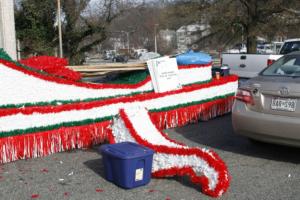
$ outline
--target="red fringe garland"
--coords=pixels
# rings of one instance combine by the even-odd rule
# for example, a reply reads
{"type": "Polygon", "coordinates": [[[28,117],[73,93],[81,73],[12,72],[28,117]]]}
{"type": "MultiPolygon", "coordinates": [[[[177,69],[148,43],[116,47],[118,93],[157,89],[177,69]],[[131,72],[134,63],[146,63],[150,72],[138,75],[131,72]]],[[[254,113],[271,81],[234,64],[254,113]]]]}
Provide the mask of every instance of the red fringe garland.
{"type": "Polygon", "coordinates": [[[64,67],[68,65],[68,60],[64,58],[60,58],[51,56],[35,56],[25,59],[19,60],[19,63],[28,66],[38,69],[43,69],[41,70],[52,68],[57,68],[64,67]]]}
{"type": "Polygon", "coordinates": [[[67,59],[50,56],[35,56],[27,59],[19,60],[20,63],[26,66],[29,66],[36,69],[42,70],[50,74],[54,75],[58,77],[62,77],[73,81],[79,81],[81,78],[81,74],[66,67],[68,63],[67,59]]]}
{"type": "MultiPolygon", "coordinates": [[[[17,160],[45,156],[54,153],[77,148],[87,148],[95,144],[101,143],[105,140],[107,140],[111,143],[115,143],[115,142],[110,129],[111,121],[106,121],[87,125],[72,127],[64,127],[54,130],[9,137],[0,138],[0,163],[5,163],[17,160]]],[[[205,116],[208,118],[213,117],[217,114],[223,114],[229,112],[233,101],[233,97],[228,97],[228,98],[202,104],[181,108],[174,110],[162,112],[150,113],[152,121],[160,129],[168,127],[181,126],[194,121],[200,118],[199,116],[205,116]],[[207,113],[205,115],[201,112],[207,113]]],[[[169,139],[173,142],[181,144],[173,140],[169,139]]],[[[162,134],[167,138],[168,138],[163,132],[162,134]]]]}
{"type": "Polygon", "coordinates": [[[219,99],[201,104],[180,108],[173,110],[166,111],[160,112],[154,112],[150,113],[151,118],[155,123],[155,124],[159,130],[176,127],[180,127],[190,123],[196,122],[199,120],[208,120],[217,116],[220,116],[225,114],[231,112],[232,106],[234,102],[234,96],[231,96],[224,99],[219,99]]]}
{"type": "Polygon", "coordinates": [[[198,68],[207,67],[211,67],[213,62],[209,62],[211,63],[203,64],[196,64],[182,65],[178,66],[178,69],[187,69],[198,68]]]}
{"type": "Polygon", "coordinates": [[[105,122],[96,123],[88,125],[72,127],[62,127],[58,129],[54,130],[36,133],[8,137],[0,138],[0,163],[5,163],[21,159],[33,158],[38,157],[49,155],[53,153],[69,150],[77,148],[88,148],[95,144],[101,143],[105,140],[112,130],[108,127],[111,125],[111,121],[103,121],[105,122]]]}
{"type": "MultiPolygon", "coordinates": [[[[198,176],[191,167],[180,168],[174,167],[172,168],[159,170],[157,173],[153,173],[154,176],[160,177],[164,177],[172,175],[176,175],[185,176],[183,175],[189,176],[193,183],[198,185],[202,185],[202,192],[213,197],[218,197],[222,194],[227,191],[230,181],[230,177],[228,173],[227,166],[217,154],[210,150],[211,155],[207,152],[202,151],[202,149],[196,148],[188,148],[190,149],[182,148],[178,148],[170,147],[163,145],[156,145],[149,142],[145,140],[138,134],[134,128],[132,123],[123,109],[120,109],[120,116],[124,122],[126,127],[129,131],[131,135],[136,141],[138,143],[152,149],[156,152],[160,153],[180,155],[188,155],[186,156],[194,155],[204,160],[212,167],[217,171],[219,175],[218,177],[218,181],[214,190],[210,190],[209,187],[207,178],[203,178],[203,176],[198,176]]],[[[163,133],[160,131],[161,135],[163,133]]]]}

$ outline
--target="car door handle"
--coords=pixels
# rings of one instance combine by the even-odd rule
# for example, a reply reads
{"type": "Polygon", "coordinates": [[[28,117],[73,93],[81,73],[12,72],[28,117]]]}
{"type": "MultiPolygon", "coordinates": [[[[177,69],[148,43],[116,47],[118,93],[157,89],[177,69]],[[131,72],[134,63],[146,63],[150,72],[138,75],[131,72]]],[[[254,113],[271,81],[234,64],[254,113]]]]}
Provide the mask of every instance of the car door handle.
{"type": "Polygon", "coordinates": [[[247,66],[244,64],[240,64],[239,67],[244,68],[247,66]]]}

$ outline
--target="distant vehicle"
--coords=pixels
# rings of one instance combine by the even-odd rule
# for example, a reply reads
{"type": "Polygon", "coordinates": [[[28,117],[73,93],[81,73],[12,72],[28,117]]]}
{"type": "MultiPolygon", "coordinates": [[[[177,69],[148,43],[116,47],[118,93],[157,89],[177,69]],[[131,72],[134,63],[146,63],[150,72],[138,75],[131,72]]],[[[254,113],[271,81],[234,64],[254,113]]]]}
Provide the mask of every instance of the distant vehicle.
{"type": "Polygon", "coordinates": [[[273,53],[275,54],[279,54],[279,52],[281,48],[284,43],[285,42],[273,42],[272,45],[273,53]]]}
{"type": "MultiPolygon", "coordinates": [[[[254,77],[263,69],[271,64],[276,60],[283,56],[283,55],[288,53],[294,51],[300,50],[300,38],[296,39],[294,39],[286,40],[279,51],[280,54],[244,54],[238,53],[240,54],[234,54],[224,53],[223,52],[221,62],[222,60],[222,65],[228,66],[230,68],[231,72],[238,75],[239,77],[244,78],[250,78],[254,77]]],[[[281,44],[279,43],[275,43],[273,44],[277,46],[276,48],[281,44]]],[[[277,51],[279,50],[274,50],[277,51]]]]}
{"type": "Polygon", "coordinates": [[[257,44],[257,49],[256,53],[258,54],[262,54],[264,50],[265,47],[264,44],[257,44]]]}
{"type": "Polygon", "coordinates": [[[245,44],[238,44],[234,46],[234,48],[227,50],[227,53],[239,54],[240,53],[247,53],[247,49],[245,44]]]}
{"type": "Polygon", "coordinates": [[[262,44],[258,45],[257,49],[257,53],[260,54],[279,54],[280,49],[282,46],[283,42],[273,42],[269,44],[268,43],[266,44],[262,44]]]}
{"type": "Polygon", "coordinates": [[[257,53],[260,54],[274,54],[277,52],[274,52],[272,48],[272,44],[265,44],[261,45],[257,47],[257,53]]]}
{"type": "Polygon", "coordinates": [[[143,53],[147,53],[149,51],[146,49],[135,49],[134,52],[134,56],[137,60],[143,53]]]}
{"type": "Polygon", "coordinates": [[[101,57],[105,60],[111,60],[116,54],[116,50],[106,50],[105,52],[104,50],[103,57],[101,57]]]}
{"type": "Polygon", "coordinates": [[[161,55],[157,53],[153,52],[145,52],[147,53],[142,53],[142,54],[139,58],[139,60],[145,61],[156,58],[160,57],[161,55]]]}
{"type": "Polygon", "coordinates": [[[250,79],[241,86],[238,90],[232,112],[232,122],[234,131],[238,134],[257,140],[274,143],[296,146],[300,147],[300,136],[299,132],[300,128],[300,51],[285,55],[261,72],[257,77],[250,79]]]}
{"type": "Polygon", "coordinates": [[[282,54],[287,54],[294,51],[300,51],[300,38],[296,38],[298,39],[292,39],[286,40],[282,46],[282,48],[281,48],[279,53],[282,54]]]}
{"type": "MultiPolygon", "coordinates": [[[[283,43],[284,42],[274,42],[270,43],[261,43],[257,44],[257,49],[256,53],[259,54],[279,54],[279,51],[283,43]]],[[[246,44],[236,44],[234,48],[227,50],[226,53],[239,54],[245,54],[247,53],[247,49],[246,44]]]]}
{"type": "Polygon", "coordinates": [[[121,55],[120,54],[113,56],[112,61],[113,62],[118,62],[127,63],[129,59],[130,58],[126,55],[121,55]]]}

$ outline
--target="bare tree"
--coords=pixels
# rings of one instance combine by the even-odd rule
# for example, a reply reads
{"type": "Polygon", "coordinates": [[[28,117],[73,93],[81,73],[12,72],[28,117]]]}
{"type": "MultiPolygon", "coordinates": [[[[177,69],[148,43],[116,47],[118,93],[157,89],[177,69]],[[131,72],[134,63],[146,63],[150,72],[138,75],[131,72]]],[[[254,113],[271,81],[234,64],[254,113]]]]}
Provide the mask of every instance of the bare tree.
{"type": "Polygon", "coordinates": [[[178,1],[174,0],[164,11],[162,16],[165,26],[178,27],[180,25],[186,25],[187,23],[202,22],[207,22],[210,27],[210,34],[204,37],[200,38],[199,43],[205,40],[211,41],[207,43],[213,46],[218,44],[224,47],[230,44],[238,42],[246,42],[248,53],[256,53],[256,46],[257,36],[272,38],[277,35],[289,35],[292,31],[294,36],[297,35],[297,25],[299,25],[300,1],[298,0],[224,0],[178,1]]]}
{"type": "Polygon", "coordinates": [[[115,37],[120,37],[125,44],[130,40],[130,48],[142,48],[140,47],[146,48],[150,50],[154,50],[154,34],[155,26],[158,22],[158,20],[160,9],[157,5],[150,4],[137,2],[132,2],[131,4],[127,4],[126,8],[114,21],[111,25],[109,29],[110,33],[115,37]]]}
{"type": "Polygon", "coordinates": [[[256,53],[256,46],[257,36],[264,36],[268,35],[272,37],[278,34],[282,34],[282,28],[287,26],[289,24],[293,24],[289,18],[292,16],[299,19],[299,16],[295,16],[297,12],[291,12],[290,9],[294,7],[299,7],[299,1],[293,0],[288,1],[282,0],[267,0],[263,1],[257,0],[226,0],[222,1],[215,1],[210,10],[211,11],[210,24],[212,28],[211,35],[214,35],[226,44],[239,38],[241,39],[245,39],[248,53],[256,53]],[[244,36],[244,38],[238,37],[240,36],[244,36]]]}
{"type": "Polygon", "coordinates": [[[107,28],[110,23],[116,18],[121,11],[119,1],[113,0],[107,0],[99,1],[93,5],[93,8],[88,7],[90,0],[64,0],[62,5],[63,12],[65,16],[64,21],[64,50],[72,63],[82,63],[84,58],[84,53],[89,51],[96,45],[103,42],[107,36],[107,28]]]}
{"type": "MultiPolygon", "coordinates": [[[[107,28],[112,21],[116,17],[121,13],[123,1],[115,0],[101,0],[91,5],[91,0],[61,0],[62,8],[62,17],[61,17],[63,29],[63,48],[65,56],[69,59],[72,64],[78,64],[83,62],[84,57],[84,53],[89,51],[96,45],[103,42],[106,38],[107,28]]],[[[21,42],[24,51],[29,55],[36,54],[40,55],[44,54],[53,56],[55,47],[57,47],[58,43],[57,31],[55,26],[57,18],[56,15],[56,1],[52,0],[19,0],[16,4],[16,19],[17,35],[21,42]]]]}

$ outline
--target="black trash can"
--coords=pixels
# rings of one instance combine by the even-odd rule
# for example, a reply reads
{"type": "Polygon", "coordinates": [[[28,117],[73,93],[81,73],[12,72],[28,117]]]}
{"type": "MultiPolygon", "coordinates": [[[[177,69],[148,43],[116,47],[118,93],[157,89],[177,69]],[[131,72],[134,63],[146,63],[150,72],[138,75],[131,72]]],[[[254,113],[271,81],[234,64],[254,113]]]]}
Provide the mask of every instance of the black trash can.
{"type": "Polygon", "coordinates": [[[228,76],[230,73],[230,68],[227,66],[222,66],[221,69],[221,75],[224,76],[228,76]]]}

